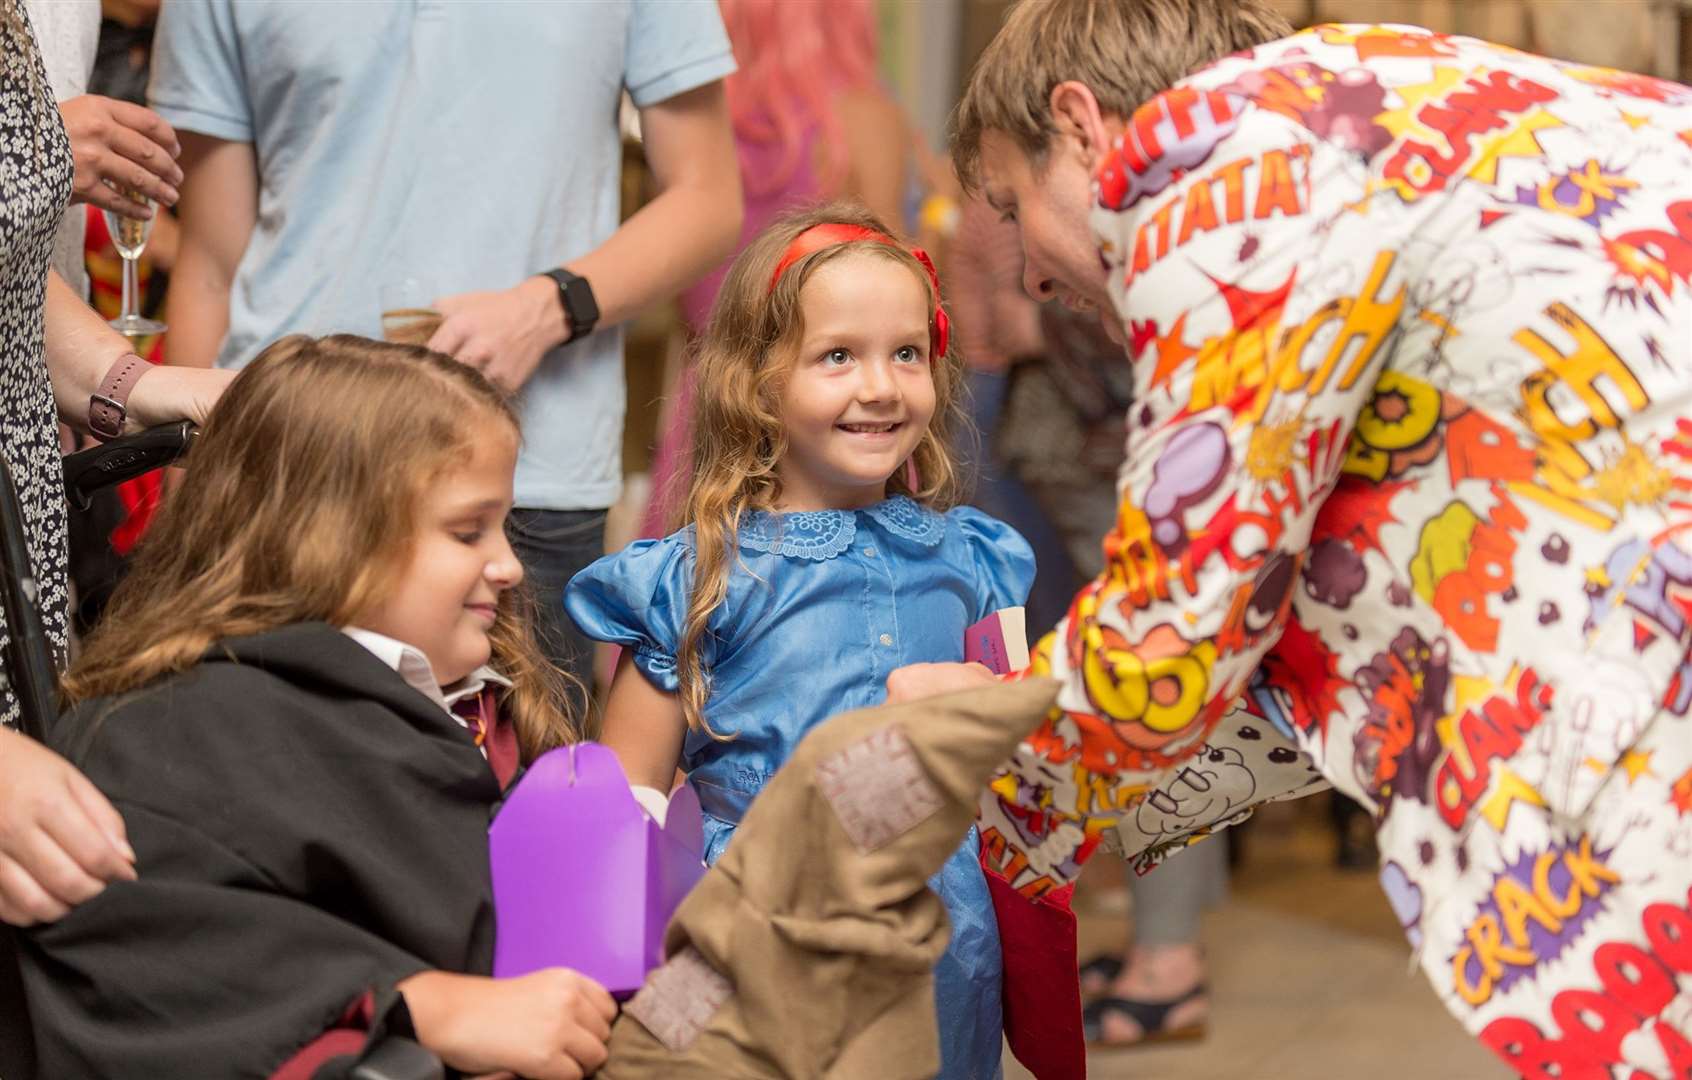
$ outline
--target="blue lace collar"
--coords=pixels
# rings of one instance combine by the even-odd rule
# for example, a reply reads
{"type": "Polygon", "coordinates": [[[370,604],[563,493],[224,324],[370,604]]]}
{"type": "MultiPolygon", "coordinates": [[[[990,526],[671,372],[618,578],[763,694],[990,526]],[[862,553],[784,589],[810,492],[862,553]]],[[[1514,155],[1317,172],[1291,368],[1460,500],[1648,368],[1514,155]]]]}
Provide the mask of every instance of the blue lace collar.
{"type": "Polygon", "coordinates": [[[738,535],[740,545],[751,550],[817,562],[834,558],[849,548],[856,534],[858,513],[866,514],[889,532],[929,547],[936,547],[945,535],[946,517],[922,506],[906,496],[898,495],[860,511],[828,510],[785,513],[755,512],[746,516],[741,522],[738,535]]]}

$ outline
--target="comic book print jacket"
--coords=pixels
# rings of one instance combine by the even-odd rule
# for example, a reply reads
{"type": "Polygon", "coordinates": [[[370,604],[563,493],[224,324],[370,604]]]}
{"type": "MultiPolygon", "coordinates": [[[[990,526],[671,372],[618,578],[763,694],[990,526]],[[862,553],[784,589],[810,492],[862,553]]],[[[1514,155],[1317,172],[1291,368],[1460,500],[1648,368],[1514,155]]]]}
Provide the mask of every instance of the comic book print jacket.
{"type": "Polygon", "coordinates": [[[1692,1076],[1692,914],[1692,229],[1692,89],[1405,27],[1323,26],[1218,62],[1140,108],[1097,175],[1094,228],[1129,343],[1136,393],[1106,569],[1037,649],[1033,669],[1065,680],[1058,711],[1026,743],[983,807],[989,856],[1030,896],[1067,882],[1100,837],[1143,861],[1316,780],[1310,768],[1376,816],[1385,888],[1432,983],[1458,1016],[1525,1076],[1692,1076]]]}

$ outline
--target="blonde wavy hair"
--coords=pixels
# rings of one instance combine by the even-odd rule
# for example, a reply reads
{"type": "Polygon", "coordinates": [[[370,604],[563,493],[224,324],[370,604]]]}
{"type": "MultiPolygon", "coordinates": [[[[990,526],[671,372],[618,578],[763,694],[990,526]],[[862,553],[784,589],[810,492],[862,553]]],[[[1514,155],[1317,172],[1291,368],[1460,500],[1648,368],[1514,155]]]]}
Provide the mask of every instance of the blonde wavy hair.
{"type": "MultiPolygon", "coordinates": [[[[697,355],[692,479],[676,526],[693,525],[696,568],[677,656],[680,701],[689,727],[722,739],[705,721],[704,708],[710,692],[703,647],[709,620],[725,598],[741,519],[750,512],[775,509],[782,495],[777,469],[788,448],[780,412],[788,375],[793,370],[804,333],[801,299],[805,284],[819,268],[848,254],[868,254],[908,268],[929,295],[931,324],[941,301],[923,264],[903,244],[864,239],[825,247],[793,262],[772,286],[773,271],[797,236],[816,225],[835,223],[859,226],[892,238],[893,232],[858,204],[839,202],[779,218],[736,258],[720,291],[697,355]]],[[[958,501],[959,478],[949,441],[960,420],[961,361],[954,346],[946,355],[929,357],[937,402],[933,418],[910,459],[915,470],[899,469],[887,482],[888,495],[904,494],[929,507],[944,509],[958,501]],[[919,482],[913,490],[907,478],[913,471],[919,482]]]]}
{"type": "MultiPolygon", "coordinates": [[[[416,534],[420,497],[430,484],[469,456],[476,441],[504,431],[518,436],[518,420],[504,395],[476,371],[426,349],[341,335],[318,339],[296,334],[272,344],[234,381],[212,412],[194,448],[181,486],[165,503],[101,622],[63,683],[69,702],[133,691],[195,665],[214,643],[306,621],[350,626],[388,595],[405,566],[416,534]]],[[[513,683],[502,703],[526,759],[579,737],[579,726],[565,708],[574,681],[543,658],[531,633],[531,603],[521,588],[503,591],[492,638],[492,664],[513,683]]]]}

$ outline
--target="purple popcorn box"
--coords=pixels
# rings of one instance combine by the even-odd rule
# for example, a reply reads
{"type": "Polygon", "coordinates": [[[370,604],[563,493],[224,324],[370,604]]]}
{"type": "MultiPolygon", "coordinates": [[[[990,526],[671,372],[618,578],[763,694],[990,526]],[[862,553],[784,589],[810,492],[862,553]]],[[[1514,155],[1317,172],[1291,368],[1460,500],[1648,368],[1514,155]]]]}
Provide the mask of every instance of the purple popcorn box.
{"type": "Polygon", "coordinates": [[[702,814],[695,791],[685,784],[672,795],[662,828],[641,809],[612,750],[592,742],[554,749],[536,760],[510,792],[490,827],[490,857],[496,918],[494,976],[513,977],[556,966],[571,968],[602,983],[613,995],[628,996],[640,988],[648,971],[662,963],[663,932],[680,902],[702,876],[702,814]]]}

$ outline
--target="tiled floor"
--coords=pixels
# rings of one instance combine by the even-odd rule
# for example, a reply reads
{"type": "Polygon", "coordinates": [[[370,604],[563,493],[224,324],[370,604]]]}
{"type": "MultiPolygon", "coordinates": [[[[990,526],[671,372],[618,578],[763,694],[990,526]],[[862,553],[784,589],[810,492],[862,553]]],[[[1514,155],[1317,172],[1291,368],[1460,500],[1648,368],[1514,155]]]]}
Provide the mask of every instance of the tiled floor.
{"type": "MultiPolygon", "coordinates": [[[[1508,1080],[1510,1073],[1464,1033],[1409,964],[1407,947],[1372,874],[1335,871],[1320,806],[1308,801],[1265,808],[1247,836],[1243,863],[1234,876],[1230,901],[1206,918],[1203,935],[1209,959],[1213,1014],[1208,1036],[1201,1041],[1090,1054],[1088,1075],[1095,1080],[1233,1080],[1508,1080]]],[[[1077,897],[1083,957],[1111,948],[1123,939],[1123,916],[1105,911],[1117,868],[1102,857],[1091,865],[1077,897]]],[[[1006,1078],[1022,1080],[1030,1075],[1007,1057],[1006,1078]]]]}

